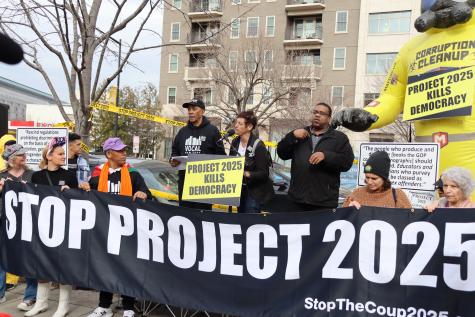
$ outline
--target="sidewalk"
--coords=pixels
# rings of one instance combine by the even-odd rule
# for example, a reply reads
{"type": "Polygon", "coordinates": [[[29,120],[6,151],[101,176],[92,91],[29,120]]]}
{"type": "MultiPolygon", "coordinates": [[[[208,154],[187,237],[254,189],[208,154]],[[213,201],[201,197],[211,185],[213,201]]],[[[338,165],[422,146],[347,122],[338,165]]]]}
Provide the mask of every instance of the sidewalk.
{"type": "MultiPolygon", "coordinates": [[[[73,290],[68,317],[73,317],[86,316],[90,313],[97,307],[99,295],[97,291],[89,291],[73,290]]],[[[0,304],[0,313],[5,313],[9,314],[13,317],[23,317],[24,312],[19,311],[16,307],[22,301],[25,284],[21,284],[6,293],[7,302],[0,304]]],[[[46,312],[36,315],[40,317],[49,317],[53,315],[58,305],[59,289],[50,290],[49,303],[49,308],[46,312]]],[[[163,317],[174,316],[169,312],[168,312],[165,306],[161,305],[152,312],[147,312],[154,307],[151,305],[148,307],[136,307],[140,310],[146,310],[148,316],[159,317],[163,317]]],[[[119,298],[116,294],[112,307],[114,312],[114,316],[118,317],[122,316],[122,310],[114,309],[118,302],[119,298]]],[[[175,310],[176,317],[183,315],[175,310]]],[[[188,317],[193,314],[182,314],[188,317]]],[[[138,312],[136,316],[140,315],[138,312]]]]}

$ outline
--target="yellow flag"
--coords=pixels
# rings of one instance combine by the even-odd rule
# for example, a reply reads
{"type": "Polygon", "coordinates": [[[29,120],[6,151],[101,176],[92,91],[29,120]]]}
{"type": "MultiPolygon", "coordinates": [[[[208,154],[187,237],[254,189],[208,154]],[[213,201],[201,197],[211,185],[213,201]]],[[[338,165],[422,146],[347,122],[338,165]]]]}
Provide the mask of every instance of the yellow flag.
{"type": "Polygon", "coordinates": [[[117,105],[116,104],[118,90],[116,86],[111,86],[107,96],[107,100],[109,104],[117,105]]]}

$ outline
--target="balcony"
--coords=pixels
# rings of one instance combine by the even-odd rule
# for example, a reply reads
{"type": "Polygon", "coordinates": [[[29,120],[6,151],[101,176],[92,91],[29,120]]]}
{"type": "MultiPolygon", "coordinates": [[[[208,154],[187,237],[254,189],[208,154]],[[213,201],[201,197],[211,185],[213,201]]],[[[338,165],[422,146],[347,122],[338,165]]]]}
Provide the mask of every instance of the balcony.
{"type": "Polygon", "coordinates": [[[221,48],[220,39],[218,34],[210,33],[204,33],[206,34],[195,32],[191,32],[193,33],[188,34],[187,39],[186,46],[190,51],[190,53],[202,53],[212,51],[221,48]]]}
{"type": "Polygon", "coordinates": [[[220,1],[210,1],[212,2],[204,1],[191,1],[189,9],[188,16],[193,22],[206,22],[219,20],[223,14],[222,5],[220,1]]]}
{"type": "Polygon", "coordinates": [[[319,80],[321,79],[322,69],[322,65],[308,64],[293,64],[289,65],[284,65],[283,73],[282,78],[283,80],[294,81],[298,81],[319,80]]]}
{"type": "Polygon", "coordinates": [[[185,81],[190,82],[190,81],[197,82],[204,82],[209,81],[212,79],[212,75],[211,70],[209,67],[194,67],[188,66],[190,67],[185,67],[184,78],[185,81]]]}
{"type": "Polygon", "coordinates": [[[288,16],[303,16],[314,15],[322,12],[325,8],[324,0],[287,0],[287,3],[285,7],[288,16]]]}
{"type": "Polygon", "coordinates": [[[291,29],[287,30],[285,39],[283,42],[285,49],[318,49],[323,44],[322,35],[322,28],[317,28],[312,31],[299,32],[301,33],[297,34],[291,29]]]}

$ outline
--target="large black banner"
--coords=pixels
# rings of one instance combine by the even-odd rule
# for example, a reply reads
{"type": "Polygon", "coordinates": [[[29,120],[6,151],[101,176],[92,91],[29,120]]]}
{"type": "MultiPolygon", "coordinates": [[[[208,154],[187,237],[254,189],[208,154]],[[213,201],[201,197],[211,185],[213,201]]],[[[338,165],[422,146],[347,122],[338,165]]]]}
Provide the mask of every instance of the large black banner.
{"type": "Polygon", "coordinates": [[[430,215],[423,211],[366,208],[356,211],[351,208],[325,212],[295,212],[261,215],[201,212],[152,202],[133,202],[128,198],[95,192],[85,193],[74,189],[60,193],[49,187],[7,182],[3,197],[4,205],[0,225],[0,265],[12,273],[101,290],[105,290],[182,307],[243,316],[326,316],[469,317],[475,315],[475,210],[462,209],[439,210],[430,215]]]}

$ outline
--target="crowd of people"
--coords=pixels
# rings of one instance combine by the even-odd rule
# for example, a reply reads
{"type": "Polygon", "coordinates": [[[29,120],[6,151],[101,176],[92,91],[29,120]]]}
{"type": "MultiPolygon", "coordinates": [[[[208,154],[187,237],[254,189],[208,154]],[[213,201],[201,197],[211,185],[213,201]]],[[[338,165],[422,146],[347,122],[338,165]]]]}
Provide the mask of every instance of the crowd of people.
{"type": "MultiPolygon", "coordinates": [[[[67,138],[54,137],[43,150],[38,172],[32,171],[26,163],[26,150],[11,136],[0,139],[0,146],[4,146],[1,163],[6,164],[0,172],[0,192],[6,180],[52,186],[62,191],[73,189],[88,191],[92,190],[144,200],[153,198],[142,176],[127,163],[127,146],[120,138],[114,137],[105,140],[102,147],[107,162],[90,171],[88,162],[81,154],[81,136],[71,132],[67,138]],[[64,147],[68,142],[68,157],[66,162],[64,147]],[[62,169],[66,164],[69,169],[62,169]]],[[[291,160],[291,179],[288,195],[293,211],[317,211],[337,208],[341,173],[350,170],[354,160],[354,154],[347,136],[331,127],[332,108],[327,104],[319,102],[312,110],[311,125],[290,131],[277,145],[277,155],[284,160],[291,160]]],[[[239,213],[258,213],[264,211],[266,203],[273,199],[274,192],[270,171],[272,161],[264,142],[256,136],[257,117],[251,110],[238,113],[234,126],[236,137],[228,142],[229,156],[241,156],[245,158],[239,213]]],[[[393,187],[390,180],[391,159],[386,151],[375,151],[364,164],[365,186],[355,189],[346,199],[342,207],[352,207],[358,210],[363,206],[411,209],[411,202],[401,189],[393,187]]],[[[205,104],[200,100],[195,99],[182,105],[188,112],[188,124],[179,130],[174,139],[170,161],[171,166],[176,167],[181,163],[178,158],[192,154],[226,155],[226,150],[220,132],[205,116],[205,104]]],[[[469,199],[475,187],[475,183],[469,171],[458,166],[445,170],[435,185],[439,198],[425,207],[430,213],[439,208],[475,208],[475,203],[469,199]]],[[[26,286],[23,300],[18,306],[19,310],[25,311],[25,316],[34,316],[47,310],[50,287],[49,281],[26,278],[26,286]]],[[[111,307],[113,293],[100,290],[98,307],[87,317],[109,317],[113,314],[111,307]]],[[[59,305],[53,317],[63,317],[68,314],[72,285],[59,285],[59,305]]],[[[182,199],[185,171],[179,170],[179,206],[204,210],[212,210],[212,204],[190,202],[182,199]]],[[[134,298],[122,296],[125,317],[134,317],[134,298]]],[[[6,272],[0,269],[0,303],[5,302],[6,272]]]]}

